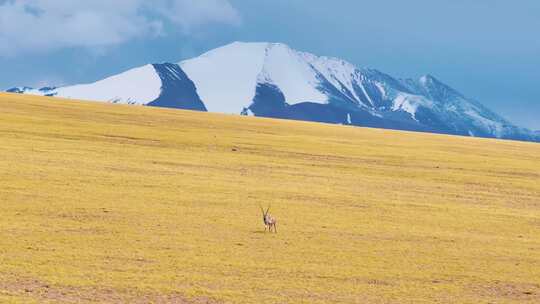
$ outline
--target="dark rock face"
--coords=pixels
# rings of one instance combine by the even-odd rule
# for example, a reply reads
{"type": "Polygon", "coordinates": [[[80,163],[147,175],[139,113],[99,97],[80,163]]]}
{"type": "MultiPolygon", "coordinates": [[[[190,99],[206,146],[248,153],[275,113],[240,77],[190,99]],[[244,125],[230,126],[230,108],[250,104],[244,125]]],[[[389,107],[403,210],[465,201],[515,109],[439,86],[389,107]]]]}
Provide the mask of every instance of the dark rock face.
{"type": "Polygon", "coordinates": [[[21,87],[13,87],[15,88],[11,88],[5,91],[9,93],[15,93],[22,94],[26,91],[24,90],[32,89],[28,87],[19,88],[21,87]]]}
{"type": "Polygon", "coordinates": [[[163,63],[165,64],[154,64],[153,66],[161,79],[162,85],[160,96],[155,100],[149,103],[148,106],[149,106],[184,109],[200,111],[208,111],[198,95],[194,84],[180,67],[178,64],[163,63]]]}
{"type": "Polygon", "coordinates": [[[277,86],[267,83],[259,83],[256,89],[256,93],[252,104],[249,108],[256,116],[278,118],[300,120],[312,121],[328,123],[347,123],[347,111],[331,104],[323,104],[308,102],[303,102],[291,105],[286,102],[283,94],[277,86]]]}
{"type": "Polygon", "coordinates": [[[258,83],[256,88],[255,97],[253,98],[253,102],[249,108],[253,112],[255,116],[269,117],[274,118],[283,118],[286,109],[289,105],[286,103],[284,95],[278,87],[272,84],[266,83],[258,83]]]}

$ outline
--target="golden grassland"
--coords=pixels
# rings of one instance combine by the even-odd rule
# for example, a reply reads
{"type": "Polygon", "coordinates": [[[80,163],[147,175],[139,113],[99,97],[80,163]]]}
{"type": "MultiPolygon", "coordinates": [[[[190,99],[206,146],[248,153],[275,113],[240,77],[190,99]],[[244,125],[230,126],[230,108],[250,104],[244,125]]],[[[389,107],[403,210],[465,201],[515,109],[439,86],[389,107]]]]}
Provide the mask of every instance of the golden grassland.
{"type": "Polygon", "coordinates": [[[540,303],[540,144],[438,135],[140,107],[4,94],[0,94],[0,302],[5,303],[452,303],[540,303]],[[271,205],[271,213],[278,218],[277,234],[264,233],[259,205],[271,205]]]}

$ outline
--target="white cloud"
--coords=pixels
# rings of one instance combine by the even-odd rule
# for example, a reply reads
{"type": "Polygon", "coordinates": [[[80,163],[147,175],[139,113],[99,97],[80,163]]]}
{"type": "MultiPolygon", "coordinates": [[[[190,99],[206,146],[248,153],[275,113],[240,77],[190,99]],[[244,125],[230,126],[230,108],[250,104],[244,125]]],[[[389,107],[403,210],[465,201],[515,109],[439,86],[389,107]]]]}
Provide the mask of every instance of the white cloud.
{"type": "Polygon", "coordinates": [[[189,31],[194,28],[210,22],[216,22],[235,25],[239,25],[241,20],[239,14],[229,2],[225,0],[173,0],[157,1],[162,3],[157,8],[158,12],[165,16],[174,23],[180,26],[185,31],[189,31]]]}
{"type": "Polygon", "coordinates": [[[232,25],[240,24],[240,17],[238,13],[227,0],[103,0],[74,1],[70,0],[0,0],[0,56],[7,56],[30,52],[40,52],[72,47],[99,48],[117,45],[136,38],[160,35],[164,34],[164,24],[168,22],[179,27],[184,33],[188,33],[195,28],[210,23],[220,23],[232,25]]]}

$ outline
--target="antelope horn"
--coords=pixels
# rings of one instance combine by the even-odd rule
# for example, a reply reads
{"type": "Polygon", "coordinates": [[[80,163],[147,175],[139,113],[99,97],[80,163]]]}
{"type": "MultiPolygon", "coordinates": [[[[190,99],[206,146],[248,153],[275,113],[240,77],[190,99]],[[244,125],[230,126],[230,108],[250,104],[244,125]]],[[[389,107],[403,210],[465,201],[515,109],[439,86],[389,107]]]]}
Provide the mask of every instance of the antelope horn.
{"type": "Polygon", "coordinates": [[[270,207],[270,205],[269,205],[266,211],[265,215],[267,215],[269,211],[270,207]]]}

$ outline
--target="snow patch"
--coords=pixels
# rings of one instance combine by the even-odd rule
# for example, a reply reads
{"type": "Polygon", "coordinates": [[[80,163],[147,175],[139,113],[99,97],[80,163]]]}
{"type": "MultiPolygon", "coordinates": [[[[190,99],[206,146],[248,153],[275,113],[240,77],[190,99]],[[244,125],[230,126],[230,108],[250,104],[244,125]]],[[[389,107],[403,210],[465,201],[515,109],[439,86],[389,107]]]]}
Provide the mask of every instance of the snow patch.
{"type": "Polygon", "coordinates": [[[146,65],[114,76],[103,79],[94,83],[69,86],[55,89],[51,91],[42,92],[38,95],[55,94],[59,97],[98,101],[120,103],[143,105],[151,102],[158,98],[161,92],[161,80],[159,76],[152,65],[146,65]]]}
{"type": "Polygon", "coordinates": [[[416,116],[416,112],[419,106],[432,107],[433,103],[426,99],[421,96],[407,94],[405,93],[399,93],[393,100],[392,110],[396,111],[401,110],[409,113],[413,119],[417,121],[416,116]]]}
{"type": "Polygon", "coordinates": [[[355,101],[360,102],[360,98],[356,93],[353,84],[357,79],[356,75],[358,72],[355,66],[348,62],[337,58],[327,57],[322,56],[320,57],[307,53],[302,53],[304,58],[322,75],[335,87],[341,89],[342,85],[347,90],[349,94],[355,101]]]}
{"type": "Polygon", "coordinates": [[[378,89],[381,93],[381,96],[382,94],[383,98],[386,98],[387,97],[387,93],[385,88],[381,83],[377,82],[375,84],[378,89]]]}
{"type": "Polygon", "coordinates": [[[269,44],[266,53],[266,57],[263,69],[265,74],[272,80],[272,83],[279,87],[284,95],[286,100],[289,104],[293,104],[307,101],[321,103],[325,104],[328,103],[328,97],[317,89],[320,82],[317,76],[317,71],[305,60],[312,55],[295,51],[291,49],[287,46],[282,44],[269,44]]]}
{"type": "Polygon", "coordinates": [[[195,84],[198,93],[209,112],[234,113],[238,113],[245,107],[249,106],[255,94],[258,76],[263,67],[267,47],[268,43],[246,43],[236,42],[206,53],[198,57],[180,62],[179,64],[184,71],[195,84]]]}

